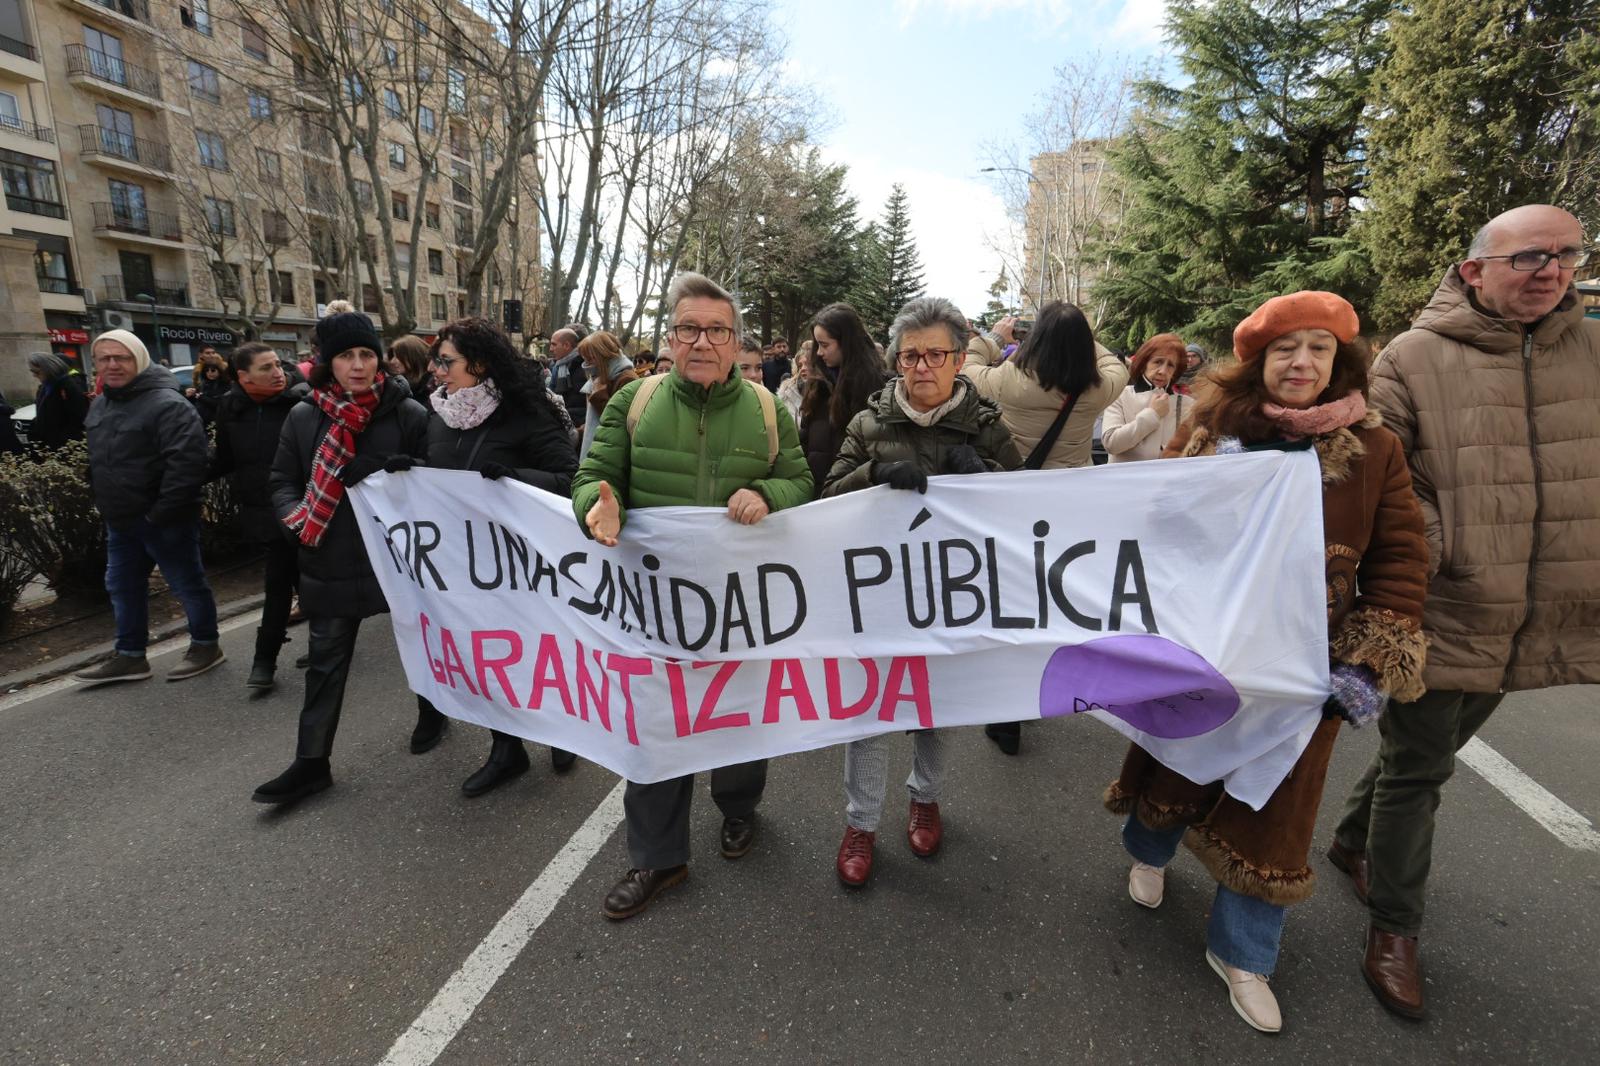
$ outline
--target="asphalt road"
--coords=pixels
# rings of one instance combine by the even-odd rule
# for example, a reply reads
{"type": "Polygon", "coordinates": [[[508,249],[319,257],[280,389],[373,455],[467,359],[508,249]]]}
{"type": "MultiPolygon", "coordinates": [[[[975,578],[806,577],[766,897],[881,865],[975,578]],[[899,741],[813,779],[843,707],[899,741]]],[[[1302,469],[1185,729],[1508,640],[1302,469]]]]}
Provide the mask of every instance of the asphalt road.
{"type": "MultiPolygon", "coordinates": [[[[904,844],[901,800],[891,801],[872,885],[859,893],[839,888],[831,865],[843,824],[842,753],[828,749],[773,763],[756,850],[735,864],[716,854],[717,815],[701,782],[690,880],[639,917],[616,925],[599,916],[599,900],[627,862],[616,830],[436,1061],[442,1064],[711,1062],[1488,1063],[1594,1064],[1600,1053],[1600,853],[1567,847],[1465,766],[1445,794],[1424,947],[1431,1018],[1408,1024],[1382,1011],[1358,975],[1365,914],[1321,856],[1342,796],[1376,746],[1376,732],[1346,733],[1335,756],[1318,844],[1319,893],[1292,913],[1275,987],[1287,1019],[1283,1034],[1267,1038],[1244,1027],[1203,958],[1204,918],[1214,884],[1182,851],[1159,912],[1130,903],[1116,822],[1098,804],[1124,743],[1092,720],[1030,726],[1021,758],[1005,759],[973,729],[959,739],[942,855],[918,861],[904,844]]],[[[617,779],[588,762],[557,778],[540,750],[528,776],[490,796],[467,802],[457,788],[488,751],[485,731],[458,725],[435,752],[413,757],[404,746],[415,712],[382,620],[366,629],[334,758],[335,788],[282,815],[249,802],[250,789],[288,764],[299,695],[297,677],[268,699],[243,698],[251,628],[224,636],[231,662],[194,682],[62,691],[0,707],[6,747],[0,842],[0,1062],[11,1063],[377,1063],[610,791],[617,779]]],[[[1570,689],[1511,697],[1482,737],[1590,821],[1600,822],[1600,690],[1570,689]]],[[[895,773],[909,769],[909,745],[900,746],[895,773]]]]}

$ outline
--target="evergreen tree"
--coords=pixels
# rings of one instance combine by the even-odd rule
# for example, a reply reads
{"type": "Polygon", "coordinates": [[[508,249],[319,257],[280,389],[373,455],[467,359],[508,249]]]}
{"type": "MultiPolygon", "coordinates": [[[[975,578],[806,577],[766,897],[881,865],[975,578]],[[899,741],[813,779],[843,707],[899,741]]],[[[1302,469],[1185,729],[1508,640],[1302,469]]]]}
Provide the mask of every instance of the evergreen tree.
{"type": "Polygon", "coordinates": [[[1133,348],[1154,332],[1174,330],[1213,346],[1225,343],[1235,325],[1266,297],[1310,286],[1338,291],[1363,308],[1371,288],[1371,267],[1349,233],[1353,200],[1363,194],[1362,116],[1371,74],[1382,54],[1381,23],[1391,5],[1374,0],[1172,0],[1167,30],[1188,83],[1178,87],[1150,81],[1139,86],[1140,110],[1131,131],[1110,155],[1130,194],[1126,220],[1116,245],[1103,249],[1109,266],[1093,293],[1107,311],[1100,328],[1108,345],[1133,348]]]}
{"type": "Polygon", "coordinates": [[[1371,141],[1370,205],[1358,229],[1380,279],[1375,308],[1379,326],[1402,328],[1429,299],[1446,267],[1463,256],[1474,231],[1492,216],[1518,204],[1549,201],[1574,211],[1593,233],[1600,220],[1600,0],[1413,0],[1409,12],[1396,16],[1389,33],[1392,52],[1376,73],[1371,141]]]}
{"type": "Polygon", "coordinates": [[[851,294],[851,302],[860,314],[869,334],[883,342],[887,341],[889,327],[895,315],[906,302],[924,294],[923,268],[911,233],[907,197],[903,187],[896,182],[885,205],[881,225],[871,224],[863,231],[857,244],[860,279],[851,294]]]}

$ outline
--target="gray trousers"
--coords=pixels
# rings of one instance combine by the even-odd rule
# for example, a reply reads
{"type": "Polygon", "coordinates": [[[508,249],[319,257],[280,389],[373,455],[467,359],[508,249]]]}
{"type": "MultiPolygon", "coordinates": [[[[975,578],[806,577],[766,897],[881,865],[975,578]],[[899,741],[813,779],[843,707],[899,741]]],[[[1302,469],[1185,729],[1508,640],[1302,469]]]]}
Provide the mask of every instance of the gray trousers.
{"type": "MultiPolygon", "coordinates": [[[[647,784],[627,781],[624,800],[630,864],[636,869],[661,869],[686,864],[690,857],[690,814],[695,781],[694,774],[647,784]]],[[[725,818],[744,818],[753,814],[764,791],[767,773],[767,759],[716,768],[710,773],[712,798],[725,818]]]]}
{"type": "MultiPolygon", "coordinates": [[[[881,816],[887,785],[888,747],[892,734],[880,734],[845,744],[845,783],[848,825],[862,831],[876,833],[881,816]]],[[[921,730],[912,733],[913,745],[912,769],[906,783],[912,801],[924,803],[938,802],[944,785],[948,764],[948,741],[941,730],[921,730]]]]}

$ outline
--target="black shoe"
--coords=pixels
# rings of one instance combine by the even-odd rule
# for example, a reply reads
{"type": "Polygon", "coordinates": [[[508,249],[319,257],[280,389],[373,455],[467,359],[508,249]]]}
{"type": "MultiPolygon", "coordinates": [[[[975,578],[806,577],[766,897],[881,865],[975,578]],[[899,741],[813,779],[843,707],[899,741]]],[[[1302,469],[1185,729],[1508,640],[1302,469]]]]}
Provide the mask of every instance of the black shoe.
{"type": "Polygon", "coordinates": [[[294,665],[295,669],[303,671],[309,668],[311,656],[307,653],[296,658],[294,665]]]}
{"type": "Polygon", "coordinates": [[[134,657],[117,654],[108,659],[93,666],[79,671],[72,675],[74,679],[87,685],[96,685],[124,681],[148,679],[152,673],[145,655],[134,657]]]}
{"type": "Polygon", "coordinates": [[[270,692],[275,686],[275,661],[258,657],[253,661],[249,675],[246,681],[247,689],[263,693],[270,692]]]}
{"type": "Polygon", "coordinates": [[[331,786],[332,782],[328,758],[313,759],[297,757],[286,771],[270,781],[257,787],[252,797],[255,802],[267,804],[286,805],[294,803],[331,786]]]}
{"type": "Polygon", "coordinates": [[[683,882],[687,876],[687,865],[656,870],[630,869],[606,896],[602,906],[604,916],[613,920],[622,920],[637,914],[645,909],[661,891],[683,882]]]}
{"type": "Polygon", "coordinates": [[[577,760],[576,753],[555,748],[550,748],[551,764],[554,773],[567,773],[574,765],[577,760]]]}
{"type": "Polygon", "coordinates": [[[432,707],[419,707],[418,718],[409,742],[409,749],[412,754],[423,754],[433,749],[441,740],[446,730],[448,718],[432,707]]]}
{"type": "Polygon", "coordinates": [[[721,853],[724,858],[732,860],[737,859],[748,853],[753,844],[756,828],[756,817],[754,813],[744,818],[724,817],[720,838],[721,853]]]}
{"type": "Polygon", "coordinates": [[[984,726],[985,735],[998,746],[1003,753],[1009,756],[1014,756],[1018,754],[1020,749],[1020,722],[1011,723],[993,723],[984,726]]]}
{"type": "Polygon", "coordinates": [[[462,783],[462,792],[466,797],[473,798],[482,795],[523,774],[530,768],[530,762],[523,743],[515,737],[504,740],[497,736],[494,741],[489,758],[483,766],[462,783]]]}

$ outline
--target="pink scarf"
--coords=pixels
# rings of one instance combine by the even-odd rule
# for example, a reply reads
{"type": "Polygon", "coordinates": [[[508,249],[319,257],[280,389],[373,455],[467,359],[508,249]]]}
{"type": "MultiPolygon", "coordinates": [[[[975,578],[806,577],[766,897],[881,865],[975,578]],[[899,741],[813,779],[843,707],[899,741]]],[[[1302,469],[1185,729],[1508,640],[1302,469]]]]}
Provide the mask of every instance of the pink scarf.
{"type": "Polygon", "coordinates": [[[1279,427],[1291,440],[1317,436],[1357,424],[1367,415],[1367,404],[1360,390],[1353,390],[1343,398],[1304,409],[1292,409],[1268,402],[1262,405],[1262,413],[1279,427]]]}

